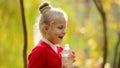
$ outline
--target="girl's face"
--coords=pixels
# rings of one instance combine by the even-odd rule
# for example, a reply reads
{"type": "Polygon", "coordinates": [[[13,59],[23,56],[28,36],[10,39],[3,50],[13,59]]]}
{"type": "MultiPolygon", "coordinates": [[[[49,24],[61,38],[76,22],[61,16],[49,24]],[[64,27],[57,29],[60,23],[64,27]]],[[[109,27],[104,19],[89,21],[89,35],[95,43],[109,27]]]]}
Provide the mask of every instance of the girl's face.
{"type": "Polygon", "coordinates": [[[50,22],[50,26],[49,26],[47,31],[46,32],[46,38],[51,42],[54,44],[59,44],[62,40],[66,32],[66,28],[67,24],[65,18],[63,17],[58,17],[60,18],[56,18],[55,21],[54,20],[51,24],[50,22]]]}

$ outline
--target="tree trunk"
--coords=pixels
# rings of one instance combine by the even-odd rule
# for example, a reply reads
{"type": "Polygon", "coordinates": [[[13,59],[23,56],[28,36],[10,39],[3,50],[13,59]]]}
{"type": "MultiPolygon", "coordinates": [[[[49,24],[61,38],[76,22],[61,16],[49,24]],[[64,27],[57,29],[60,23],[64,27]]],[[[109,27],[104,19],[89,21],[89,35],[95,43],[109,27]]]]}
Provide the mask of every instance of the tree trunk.
{"type": "Polygon", "coordinates": [[[24,42],[23,55],[24,68],[27,68],[27,33],[26,24],[24,11],[24,7],[23,0],[20,0],[21,10],[22,20],[23,28],[24,38],[24,42]]]}
{"type": "MultiPolygon", "coordinates": [[[[119,50],[120,38],[120,33],[118,33],[118,41],[115,48],[115,53],[114,57],[113,68],[116,68],[117,56],[119,56],[120,58],[120,55],[117,54],[119,54],[119,50]]],[[[119,62],[120,62],[120,61],[119,60],[119,62]]]]}
{"type": "Polygon", "coordinates": [[[103,7],[101,1],[102,0],[93,0],[93,1],[95,4],[102,17],[103,24],[103,28],[104,38],[104,42],[103,55],[103,61],[102,68],[104,68],[106,62],[107,56],[107,48],[108,44],[107,39],[107,26],[106,19],[106,15],[103,9],[103,7]]]}

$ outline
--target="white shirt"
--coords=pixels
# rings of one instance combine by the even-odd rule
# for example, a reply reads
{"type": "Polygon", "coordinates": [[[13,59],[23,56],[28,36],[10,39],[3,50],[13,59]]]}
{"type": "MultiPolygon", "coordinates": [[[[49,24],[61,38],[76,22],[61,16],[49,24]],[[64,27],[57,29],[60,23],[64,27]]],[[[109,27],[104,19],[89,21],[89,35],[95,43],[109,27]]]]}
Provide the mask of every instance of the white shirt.
{"type": "Polygon", "coordinates": [[[48,44],[56,53],[58,52],[57,49],[56,45],[52,44],[50,41],[45,38],[42,38],[42,40],[48,44]]]}

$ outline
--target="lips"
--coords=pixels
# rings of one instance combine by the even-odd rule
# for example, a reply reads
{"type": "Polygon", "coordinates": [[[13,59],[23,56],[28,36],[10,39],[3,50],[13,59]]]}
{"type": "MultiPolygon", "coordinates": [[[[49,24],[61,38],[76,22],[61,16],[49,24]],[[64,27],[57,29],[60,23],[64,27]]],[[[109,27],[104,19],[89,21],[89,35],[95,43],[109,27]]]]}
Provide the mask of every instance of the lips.
{"type": "Polygon", "coordinates": [[[63,39],[63,36],[59,36],[60,39],[63,39]]]}

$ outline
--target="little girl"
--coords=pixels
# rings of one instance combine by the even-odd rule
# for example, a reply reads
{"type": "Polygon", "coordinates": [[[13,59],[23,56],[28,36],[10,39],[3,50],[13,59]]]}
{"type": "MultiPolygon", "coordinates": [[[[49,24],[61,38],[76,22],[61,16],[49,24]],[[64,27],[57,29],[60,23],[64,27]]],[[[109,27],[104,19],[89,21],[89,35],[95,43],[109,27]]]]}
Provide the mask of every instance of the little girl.
{"type": "MultiPolygon", "coordinates": [[[[64,35],[65,37],[67,22],[67,16],[64,11],[61,11],[63,10],[57,8],[53,8],[48,2],[43,2],[45,3],[42,3],[39,9],[39,10],[41,14],[39,25],[39,28],[42,34],[42,38],[37,45],[38,46],[35,46],[29,55],[28,60],[28,68],[60,68],[64,67],[62,65],[62,60],[61,53],[63,49],[59,44],[60,44],[63,39],[64,35]]],[[[74,54],[72,56],[73,58],[73,62],[74,60],[74,54]]]]}

